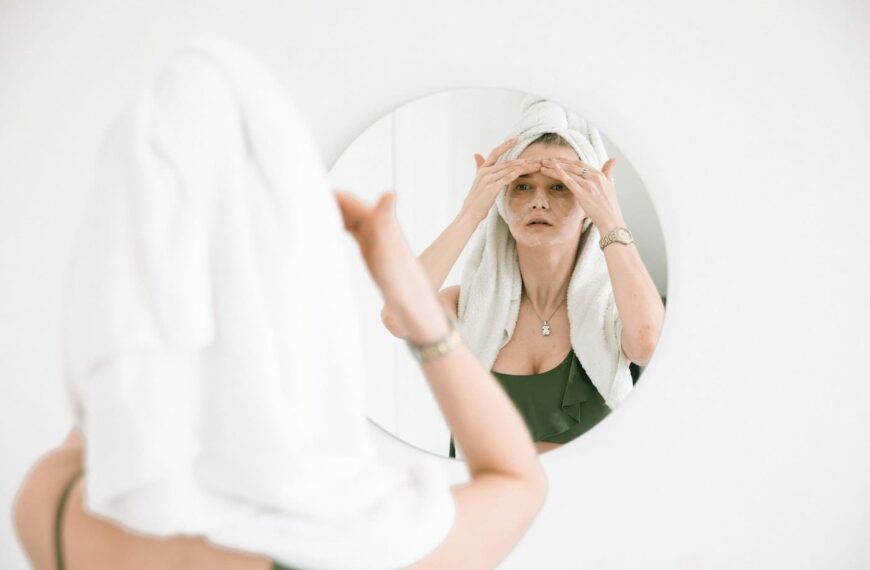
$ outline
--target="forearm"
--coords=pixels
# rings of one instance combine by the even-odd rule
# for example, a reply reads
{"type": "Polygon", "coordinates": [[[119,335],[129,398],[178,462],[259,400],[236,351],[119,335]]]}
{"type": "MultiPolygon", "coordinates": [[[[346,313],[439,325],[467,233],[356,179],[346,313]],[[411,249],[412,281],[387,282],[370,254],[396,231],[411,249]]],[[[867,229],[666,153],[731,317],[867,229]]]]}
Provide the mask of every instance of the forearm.
{"type": "MultiPolygon", "coordinates": [[[[545,480],[530,433],[518,411],[492,375],[483,367],[466,347],[460,345],[448,354],[422,365],[422,370],[450,429],[465,456],[469,470],[474,478],[487,475],[506,477],[529,485],[533,489],[541,489],[545,480]]],[[[418,345],[429,344],[442,337],[449,329],[448,319],[425,269],[409,248],[395,223],[388,220],[379,234],[364,240],[361,250],[385,302],[384,311],[391,313],[396,326],[402,330],[404,338],[418,345]]]]}
{"type": "Polygon", "coordinates": [[[622,324],[623,345],[630,360],[642,366],[647,364],[658,340],[664,317],[664,308],[658,291],[642,260],[634,243],[626,245],[619,243],[614,243],[604,248],[604,253],[617,307],[622,324]]]}
{"type": "MultiPolygon", "coordinates": [[[[422,369],[456,442],[461,448],[472,476],[484,474],[498,474],[537,483],[543,478],[543,472],[537,459],[537,453],[528,430],[520,414],[493,377],[463,344],[447,355],[422,365],[422,369]]],[[[445,334],[449,328],[444,312],[433,296],[426,299],[420,299],[408,313],[414,315],[406,320],[409,339],[418,343],[432,342],[445,334]]]]}
{"type": "Polygon", "coordinates": [[[472,217],[464,211],[460,211],[454,219],[430,246],[419,255],[418,259],[423,266],[434,290],[439,291],[462,251],[481,221],[472,217]]]}
{"type": "MultiPolygon", "coordinates": [[[[456,217],[431,245],[417,258],[424,271],[432,290],[436,292],[441,288],[447,276],[473,233],[479,224],[478,220],[466,213],[461,211],[456,217]]],[[[402,326],[390,306],[385,304],[381,312],[382,322],[393,335],[399,338],[407,338],[408,332],[402,326]]]]}

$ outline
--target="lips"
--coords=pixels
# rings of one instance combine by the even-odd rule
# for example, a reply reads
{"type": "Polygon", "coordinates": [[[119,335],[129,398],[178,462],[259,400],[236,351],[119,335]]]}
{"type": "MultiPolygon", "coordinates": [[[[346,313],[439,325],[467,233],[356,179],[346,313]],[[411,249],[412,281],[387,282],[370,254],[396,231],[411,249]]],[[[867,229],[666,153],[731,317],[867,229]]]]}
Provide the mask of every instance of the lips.
{"type": "Polygon", "coordinates": [[[532,220],[526,225],[546,225],[548,226],[553,225],[548,222],[544,220],[532,220]]]}

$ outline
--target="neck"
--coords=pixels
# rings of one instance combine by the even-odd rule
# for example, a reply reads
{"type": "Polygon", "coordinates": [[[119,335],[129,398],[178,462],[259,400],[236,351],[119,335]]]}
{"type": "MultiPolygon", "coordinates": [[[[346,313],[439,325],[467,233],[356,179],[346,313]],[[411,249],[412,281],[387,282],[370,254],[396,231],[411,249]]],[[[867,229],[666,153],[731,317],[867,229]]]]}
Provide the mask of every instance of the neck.
{"type": "Polygon", "coordinates": [[[523,285],[523,292],[541,319],[548,319],[565,299],[570,279],[575,265],[579,247],[577,242],[570,242],[553,246],[530,247],[517,242],[518,259],[523,285]]]}

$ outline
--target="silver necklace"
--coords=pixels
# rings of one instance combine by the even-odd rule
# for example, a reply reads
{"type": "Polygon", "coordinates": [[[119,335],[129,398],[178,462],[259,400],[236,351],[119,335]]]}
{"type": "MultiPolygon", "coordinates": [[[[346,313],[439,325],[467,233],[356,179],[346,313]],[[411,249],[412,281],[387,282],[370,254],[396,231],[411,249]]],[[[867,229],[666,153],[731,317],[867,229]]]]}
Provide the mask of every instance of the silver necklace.
{"type": "Polygon", "coordinates": [[[547,320],[541,319],[540,315],[538,314],[530,300],[529,304],[532,308],[532,309],[538,317],[538,318],[542,320],[542,325],[541,334],[544,336],[548,336],[551,334],[550,330],[550,326],[548,322],[559,308],[560,308],[565,301],[564,298],[553,312],[547,320]]]}

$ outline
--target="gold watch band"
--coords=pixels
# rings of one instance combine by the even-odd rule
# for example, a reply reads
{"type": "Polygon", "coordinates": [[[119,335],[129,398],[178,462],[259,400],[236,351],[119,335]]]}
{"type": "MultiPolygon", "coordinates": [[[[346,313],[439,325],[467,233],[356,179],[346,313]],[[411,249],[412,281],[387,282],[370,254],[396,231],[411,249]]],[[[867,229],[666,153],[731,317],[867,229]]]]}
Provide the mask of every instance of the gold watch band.
{"type": "Polygon", "coordinates": [[[630,231],[625,227],[619,227],[613,229],[600,239],[599,245],[602,250],[609,245],[615,242],[618,242],[627,245],[634,242],[634,238],[630,231]]]}
{"type": "Polygon", "coordinates": [[[445,311],[449,324],[449,329],[445,335],[436,341],[422,345],[419,345],[406,340],[406,342],[412,355],[422,364],[432,361],[444,356],[452,351],[461,344],[461,336],[459,332],[457,321],[449,312],[445,311]]]}

